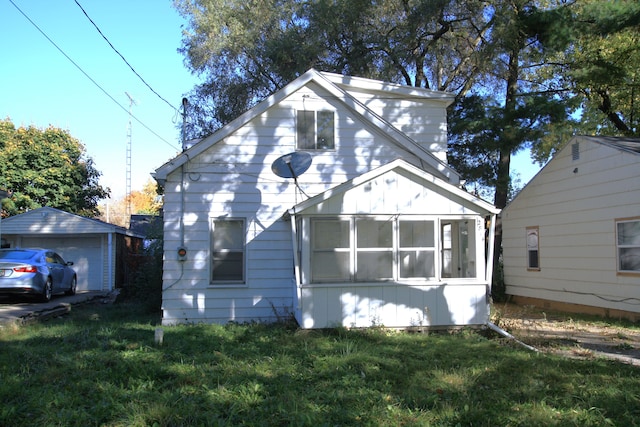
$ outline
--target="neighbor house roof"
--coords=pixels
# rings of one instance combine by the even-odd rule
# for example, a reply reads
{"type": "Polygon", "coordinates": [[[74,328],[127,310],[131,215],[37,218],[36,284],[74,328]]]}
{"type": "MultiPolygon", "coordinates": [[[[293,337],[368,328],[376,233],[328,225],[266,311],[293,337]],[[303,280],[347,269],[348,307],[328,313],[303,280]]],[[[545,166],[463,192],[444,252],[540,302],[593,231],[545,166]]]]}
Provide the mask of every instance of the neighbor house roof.
{"type": "Polygon", "coordinates": [[[369,124],[380,133],[390,138],[397,144],[417,156],[427,164],[433,167],[453,183],[458,183],[460,178],[458,173],[428,150],[402,132],[346,91],[344,87],[349,86],[363,90],[374,91],[386,91],[409,98],[417,98],[437,100],[449,105],[454,99],[452,94],[425,89],[388,83],[362,78],[347,77],[341,75],[321,72],[311,69],[283,88],[267,98],[214,133],[192,146],[176,157],[163,165],[155,171],[154,178],[161,182],[172,172],[240,128],[253,119],[312,81],[333,95],[349,110],[369,124]]]}
{"type": "MultiPolygon", "coordinates": [[[[625,152],[636,155],[640,155],[640,138],[615,137],[611,136],[599,136],[577,135],[571,138],[553,157],[556,157],[561,150],[570,149],[571,145],[577,142],[588,142],[602,145],[625,152]]],[[[547,168],[549,161],[541,169],[516,195],[513,200],[511,200],[505,208],[506,211],[510,206],[536,178],[539,175],[547,168]]]]}
{"type": "Polygon", "coordinates": [[[82,234],[90,233],[105,234],[121,234],[133,237],[142,238],[143,236],[135,232],[122,227],[95,219],[85,217],[50,207],[41,207],[16,215],[2,219],[3,232],[10,234],[38,234],[61,233],[59,232],[82,234]]]}
{"type": "Polygon", "coordinates": [[[613,137],[607,136],[577,136],[573,138],[572,137],[572,141],[587,141],[609,146],[620,150],[630,152],[636,154],[640,154],[640,138],[613,137]]]}

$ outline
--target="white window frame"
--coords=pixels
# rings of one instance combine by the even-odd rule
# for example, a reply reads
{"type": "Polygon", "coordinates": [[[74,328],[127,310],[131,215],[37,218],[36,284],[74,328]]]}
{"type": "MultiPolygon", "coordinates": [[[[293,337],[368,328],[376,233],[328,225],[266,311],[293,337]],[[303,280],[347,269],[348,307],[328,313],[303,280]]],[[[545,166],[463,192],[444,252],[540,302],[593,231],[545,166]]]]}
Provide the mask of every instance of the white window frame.
{"type": "Polygon", "coordinates": [[[296,110],[296,147],[298,150],[313,151],[330,151],[335,150],[336,144],[336,115],[334,111],[330,110],[296,110]],[[319,115],[324,115],[329,113],[331,116],[330,131],[332,140],[330,146],[325,147],[320,144],[320,138],[318,126],[319,122],[319,115]],[[302,117],[303,114],[313,114],[313,123],[309,125],[313,125],[313,146],[309,143],[307,141],[303,141],[303,133],[301,130],[302,122],[307,119],[302,117]],[[303,147],[303,142],[307,142],[303,147]]]}
{"type": "Polygon", "coordinates": [[[540,271],[540,258],[539,235],[539,226],[532,226],[530,227],[526,227],[526,237],[525,241],[526,249],[526,256],[527,270],[532,271],[540,271]],[[532,257],[535,252],[536,265],[532,265],[532,257]]]}
{"type": "Polygon", "coordinates": [[[445,279],[458,281],[477,280],[483,272],[477,266],[478,249],[483,243],[477,241],[481,237],[477,233],[476,218],[456,216],[444,218],[436,216],[414,215],[356,215],[352,216],[310,216],[301,222],[303,229],[309,227],[308,240],[301,243],[302,283],[307,284],[338,283],[412,282],[423,281],[442,281],[442,247],[441,228],[443,224],[458,221],[469,221],[468,229],[469,237],[467,250],[473,252],[467,277],[456,275],[445,279]],[[325,221],[341,221],[348,224],[348,231],[343,232],[343,236],[348,236],[348,242],[339,248],[317,248],[313,237],[316,224],[325,221]],[[379,222],[382,227],[386,222],[391,225],[391,240],[385,239],[384,242],[372,243],[365,247],[358,246],[358,221],[366,221],[370,227],[372,222],[379,222]],[[432,229],[430,235],[415,244],[406,244],[401,247],[400,230],[401,222],[423,222],[432,229]],[[389,265],[387,254],[391,254],[391,270],[388,276],[371,274],[372,270],[368,269],[368,274],[360,277],[357,269],[359,256],[375,257],[377,253],[380,258],[380,264],[389,265]],[[327,265],[320,263],[315,267],[317,254],[328,254],[342,259],[343,264],[335,270],[336,274],[332,278],[330,273],[318,275],[314,268],[328,269],[327,265]],[[404,271],[418,272],[419,268],[411,267],[403,269],[402,263],[407,261],[402,257],[406,257],[416,264],[418,259],[429,260],[429,264],[425,268],[423,277],[412,273],[403,278],[404,271]],[[346,260],[348,256],[348,266],[346,260]]]}
{"type": "Polygon", "coordinates": [[[640,276],[640,262],[637,262],[638,266],[638,269],[631,269],[623,268],[624,257],[623,253],[627,253],[627,257],[630,250],[633,251],[632,257],[640,257],[640,237],[634,239],[634,240],[638,239],[639,241],[626,242],[622,241],[624,237],[621,233],[621,228],[623,224],[638,223],[637,227],[640,227],[640,217],[634,217],[632,218],[621,218],[615,220],[615,231],[616,253],[616,267],[618,275],[640,276]]]}
{"type": "Polygon", "coordinates": [[[246,283],[246,266],[247,264],[246,259],[247,255],[246,246],[246,219],[235,217],[216,217],[210,219],[210,260],[209,264],[210,268],[209,277],[210,284],[215,286],[226,285],[242,285],[246,283]],[[215,279],[214,262],[217,254],[242,254],[242,262],[241,271],[242,277],[239,279],[215,279]],[[241,234],[242,241],[240,245],[234,245],[217,250],[214,248],[215,242],[216,223],[224,223],[239,222],[241,225],[241,234]]]}

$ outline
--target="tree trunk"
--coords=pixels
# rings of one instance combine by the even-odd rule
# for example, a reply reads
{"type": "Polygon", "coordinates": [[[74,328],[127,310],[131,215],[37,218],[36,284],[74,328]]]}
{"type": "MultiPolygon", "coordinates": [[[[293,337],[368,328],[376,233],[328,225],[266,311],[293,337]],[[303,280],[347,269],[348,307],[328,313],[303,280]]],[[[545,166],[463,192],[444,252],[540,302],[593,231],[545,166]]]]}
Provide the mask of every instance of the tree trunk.
{"type": "MultiPolygon", "coordinates": [[[[516,106],[516,95],[519,72],[519,53],[521,45],[516,43],[509,57],[509,67],[507,81],[506,95],[504,109],[504,117],[508,120],[502,135],[499,154],[499,161],[496,173],[496,183],[494,199],[494,206],[502,210],[507,204],[510,180],[510,163],[512,150],[519,145],[519,141],[516,141],[517,135],[515,128],[517,124],[512,122],[516,106]]],[[[501,260],[502,248],[502,224],[500,216],[498,216],[496,222],[494,248],[493,271],[493,280],[494,296],[498,298],[504,296],[505,288],[502,276],[501,260]]]]}

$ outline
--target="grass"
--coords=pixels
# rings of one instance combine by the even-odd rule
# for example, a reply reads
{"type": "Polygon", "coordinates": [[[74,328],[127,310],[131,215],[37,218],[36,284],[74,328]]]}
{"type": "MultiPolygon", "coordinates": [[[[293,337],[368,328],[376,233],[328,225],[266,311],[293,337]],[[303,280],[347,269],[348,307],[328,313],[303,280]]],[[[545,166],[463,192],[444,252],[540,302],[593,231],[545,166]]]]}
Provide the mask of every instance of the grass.
{"type": "Polygon", "coordinates": [[[305,331],[289,325],[184,325],[164,328],[164,343],[160,346],[153,341],[159,319],[129,304],[76,306],[69,315],[38,324],[0,328],[0,425],[25,426],[311,426],[629,426],[640,425],[640,369],[603,359],[575,360],[530,352],[468,330],[449,334],[409,334],[378,329],[305,331]]]}

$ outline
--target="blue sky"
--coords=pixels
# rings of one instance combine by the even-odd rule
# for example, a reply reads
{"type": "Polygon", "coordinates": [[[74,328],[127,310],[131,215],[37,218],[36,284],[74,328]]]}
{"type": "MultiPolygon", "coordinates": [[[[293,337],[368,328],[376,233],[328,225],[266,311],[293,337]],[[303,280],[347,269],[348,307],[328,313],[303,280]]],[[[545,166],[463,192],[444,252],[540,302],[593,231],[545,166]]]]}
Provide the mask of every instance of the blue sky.
{"type": "MultiPolygon", "coordinates": [[[[78,2],[112,44],[137,72],[168,104],[151,91],[107,43],[74,0],[2,0],[0,4],[0,36],[3,60],[0,69],[0,118],[9,117],[16,126],[31,125],[41,128],[51,125],[67,130],[85,146],[86,154],[94,160],[95,166],[102,174],[100,184],[111,189],[113,199],[124,197],[126,190],[127,131],[129,120],[129,95],[137,102],[132,108],[132,114],[145,125],[132,118],[131,147],[131,188],[138,191],[151,178],[150,173],[180,152],[179,109],[183,95],[190,91],[199,80],[186,69],[183,56],[177,52],[181,42],[181,34],[185,21],[172,6],[171,0],[114,0],[102,1],[78,0],[78,2]],[[12,2],[40,28],[64,53],[59,50],[14,6],[12,2]],[[64,54],[83,70],[79,70],[64,54]]],[[[520,172],[523,185],[538,171],[526,153],[514,157],[512,171],[520,172]]]]}
{"type": "Polygon", "coordinates": [[[41,128],[51,125],[67,130],[85,146],[87,155],[94,160],[96,168],[102,172],[101,184],[112,189],[112,198],[118,199],[126,193],[127,138],[129,99],[126,92],[138,103],[132,107],[132,114],[154,132],[150,132],[133,118],[131,137],[131,190],[141,189],[150,177],[150,173],[178,153],[181,145],[178,127],[181,118],[174,109],[180,108],[182,98],[198,81],[184,66],[182,55],[178,53],[184,21],[173,7],[170,0],[156,1],[109,0],[105,1],[77,0],[87,13],[113,45],[137,72],[168,104],[150,90],[101,36],[74,0],[2,0],[0,4],[0,37],[3,57],[0,69],[0,117],[9,117],[16,126],[31,125],[41,128]],[[18,11],[12,1],[101,88],[96,85],[68,59],[18,11]],[[117,101],[124,109],[107,96],[104,91],[117,101]]]}

